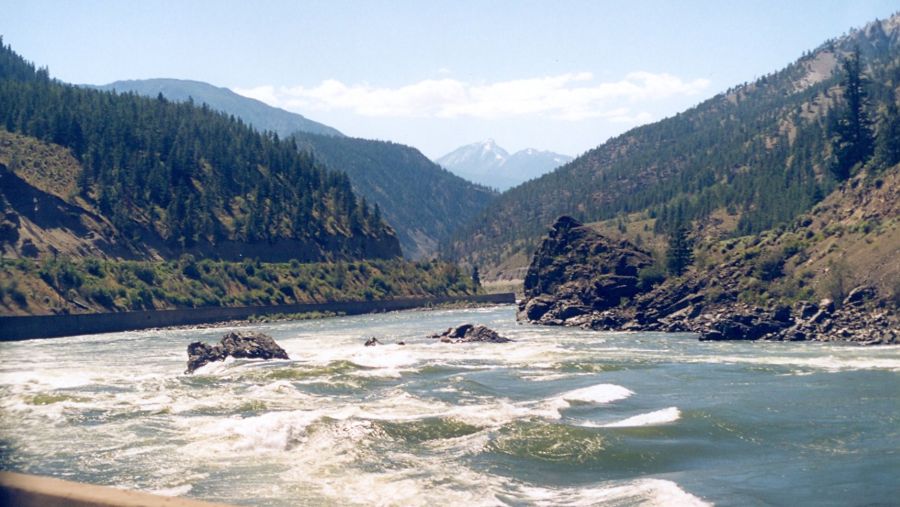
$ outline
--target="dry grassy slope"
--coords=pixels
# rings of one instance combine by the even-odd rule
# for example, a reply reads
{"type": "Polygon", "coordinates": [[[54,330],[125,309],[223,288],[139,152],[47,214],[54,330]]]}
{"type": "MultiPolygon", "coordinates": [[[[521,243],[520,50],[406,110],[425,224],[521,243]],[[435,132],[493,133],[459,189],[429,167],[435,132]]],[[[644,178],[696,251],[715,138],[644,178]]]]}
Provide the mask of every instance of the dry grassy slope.
{"type": "Polygon", "coordinates": [[[805,250],[809,259],[796,266],[795,270],[807,270],[814,274],[814,285],[819,293],[825,293],[832,270],[845,267],[847,280],[850,285],[869,284],[877,286],[887,295],[900,289],[900,166],[895,166],[881,174],[873,176],[858,176],[831,194],[808,214],[811,221],[806,228],[815,234],[816,241],[805,250]]]}
{"type": "Polygon", "coordinates": [[[0,187],[0,206],[3,216],[0,221],[8,227],[18,222],[18,233],[13,235],[4,234],[0,241],[0,252],[4,257],[15,258],[25,255],[31,257],[48,254],[107,257],[117,251],[114,227],[77,193],[77,179],[82,169],[80,164],[66,148],[30,137],[12,133],[0,128],[0,162],[10,173],[4,174],[5,180],[0,187]]]}
{"type": "Polygon", "coordinates": [[[717,266],[732,265],[742,266],[739,284],[743,293],[759,300],[768,298],[811,299],[815,297],[837,297],[860,285],[872,285],[885,297],[900,297],[900,165],[876,174],[860,174],[845,183],[809,212],[799,217],[791,227],[765,232],[759,235],[713,241],[699,239],[695,249],[695,263],[691,271],[699,276],[719,276],[717,266]],[[757,268],[761,259],[788,251],[783,269],[784,275],[768,281],[761,280],[757,268]]]}

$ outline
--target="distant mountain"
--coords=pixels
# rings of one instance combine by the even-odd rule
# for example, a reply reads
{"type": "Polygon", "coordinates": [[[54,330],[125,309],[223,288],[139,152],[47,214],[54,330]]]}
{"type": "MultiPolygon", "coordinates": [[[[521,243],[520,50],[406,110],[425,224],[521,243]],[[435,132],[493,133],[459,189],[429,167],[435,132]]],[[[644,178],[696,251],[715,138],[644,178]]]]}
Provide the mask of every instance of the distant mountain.
{"type": "Polygon", "coordinates": [[[159,78],[140,80],[123,80],[104,85],[88,87],[106,91],[115,91],[120,93],[131,92],[141,95],[153,97],[161,94],[170,100],[182,102],[192,99],[196,104],[207,104],[214,110],[226,112],[235,116],[259,130],[276,132],[280,137],[286,137],[298,131],[323,135],[342,136],[341,132],[331,127],[308,119],[301,115],[270,106],[260,101],[242,96],[224,87],[217,87],[204,82],[185,80],[159,78]]]}
{"type": "Polygon", "coordinates": [[[191,96],[196,103],[207,102],[213,108],[239,117],[259,130],[270,130],[287,119],[293,119],[293,125],[305,126],[282,135],[286,130],[276,130],[284,140],[293,133],[299,149],[314,153],[317,162],[324,164],[327,168],[345,172],[349,177],[354,190],[372,204],[377,204],[387,222],[395,229],[405,256],[414,259],[427,258],[437,253],[438,244],[448,240],[457,228],[474,218],[497,195],[492,190],[470,182],[438,166],[414,148],[394,143],[345,137],[337,131],[308,120],[301,116],[268,106],[260,102],[205,83],[166,79],[152,79],[137,81],[119,81],[101,88],[132,92],[152,97],[161,94],[169,100],[185,100],[191,96]],[[310,131],[308,123],[329,129],[323,132],[310,131]]]}
{"type": "Polygon", "coordinates": [[[436,165],[415,148],[390,142],[342,137],[324,136],[300,133],[294,137],[299,147],[311,151],[317,160],[326,166],[346,172],[355,191],[362,195],[370,202],[378,205],[385,219],[396,231],[405,255],[414,259],[430,257],[437,253],[439,244],[448,240],[459,227],[475,218],[497,195],[493,190],[472,183],[436,165]]]}
{"type": "Polygon", "coordinates": [[[492,138],[482,142],[463,146],[437,159],[436,163],[462,177],[470,180],[502,191],[544,174],[572,160],[572,157],[551,152],[532,149],[521,150],[511,155],[504,149],[496,144],[492,138]]]}
{"type": "MultiPolygon", "coordinates": [[[[446,250],[451,258],[480,266],[483,274],[512,273],[524,266],[546,228],[562,215],[570,215],[585,223],[620,218],[625,229],[630,221],[643,220],[642,229],[666,235],[684,225],[716,228],[720,237],[751,235],[787,224],[822,200],[864,164],[865,160],[847,162],[847,154],[864,151],[863,131],[870,128],[880,152],[890,152],[896,139],[897,97],[900,90],[900,13],[824,43],[785,68],[750,83],[740,84],[674,116],[629,131],[594,148],[558,170],[505,192],[473,223],[461,229],[446,250]],[[847,99],[848,75],[858,50],[858,88],[847,99]]],[[[882,156],[869,159],[868,164],[884,164],[882,156]]]]}

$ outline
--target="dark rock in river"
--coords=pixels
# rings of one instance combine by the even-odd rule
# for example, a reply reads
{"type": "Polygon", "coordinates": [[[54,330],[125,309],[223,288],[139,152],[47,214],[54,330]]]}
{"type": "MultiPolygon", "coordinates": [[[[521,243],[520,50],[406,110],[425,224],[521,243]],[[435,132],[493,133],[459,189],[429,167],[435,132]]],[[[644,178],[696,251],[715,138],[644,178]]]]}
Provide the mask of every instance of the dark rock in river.
{"type": "Polygon", "coordinates": [[[364,346],[368,347],[373,346],[379,345],[383,344],[376,338],[378,337],[371,337],[365,341],[364,346]]]}
{"type": "Polygon", "coordinates": [[[600,234],[570,217],[562,216],[556,222],[535,254],[524,281],[525,297],[519,308],[519,318],[543,324],[563,324],[566,320],[617,307],[623,298],[631,298],[641,291],[637,276],[640,269],[653,263],[650,254],[626,241],[615,241],[600,234]]]}
{"type": "Polygon", "coordinates": [[[449,343],[483,342],[498,343],[504,343],[513,341],[509,339],[501,336],[496,332],[482,325],[463,324],[454,328],[450,328],[442,333],[430,336],[434,339],[440,339],[442,342],[449,343]]]}
{"type": "Polygon", "coordinates": [[[186,373],[191,373],[197,369],[211,362],[222,361],[229,356],[237,358],[284,359],[289,359],[287,353],[269,336],[261,333],[243,332],[229,332],[221,340],[219,344],[213,345],[201,342],[194,342],[188,345],[187,350],[189,356],[186,373]]]}

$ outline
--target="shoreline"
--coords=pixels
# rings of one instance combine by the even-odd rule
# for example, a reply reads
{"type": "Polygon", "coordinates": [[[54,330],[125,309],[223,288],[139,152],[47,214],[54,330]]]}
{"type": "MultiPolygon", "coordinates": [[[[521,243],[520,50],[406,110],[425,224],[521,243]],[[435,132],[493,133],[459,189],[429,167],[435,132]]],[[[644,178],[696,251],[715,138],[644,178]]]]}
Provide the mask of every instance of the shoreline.
{"type": "Polygon", "coordinates": [[[0,317],[0,341],[11,341],[48,338],[183,326],[191,326],[232,321],[245,322],[252,317],[263,317],[269,315],[294,315],[315,313],[352,315],[424,308],[445,304],[479,303],[492,304],[515,304],[514,293],[500,293],[463,296],[408,298],[368,301],[348,301],[256,307],[211,307],[187,309],[64,315],[0,317]]]}

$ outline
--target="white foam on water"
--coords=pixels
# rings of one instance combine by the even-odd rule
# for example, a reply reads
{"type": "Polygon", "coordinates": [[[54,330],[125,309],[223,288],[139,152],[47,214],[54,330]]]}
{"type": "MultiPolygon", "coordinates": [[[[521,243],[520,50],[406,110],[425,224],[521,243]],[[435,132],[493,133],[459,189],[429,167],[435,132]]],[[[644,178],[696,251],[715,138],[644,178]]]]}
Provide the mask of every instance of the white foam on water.
{"type": "Polygon", "coordinates": [[[19,370],[0,373],[0,385],[31,385],[47,387],[54,389],[65,389],[79,387],[94,383],[95,374],[87,371],[73,371],[65,369],[55,369],[37,368],[30,371],[19,370]]]}
{"type": "Polygon", "coordinates": [[[372,471],[366,467],[341,467],[327,466],[323,463],[309,463],[310,457],[304,454],[302,466],[297,466],[282,475],[282,479],[292,483],[305,482],[304,489],[314,491],[328,500],[318,499],[308,502],[345,505],[410,506],[430,507],[438,505],[493,506],[498,505],[496,494],[506,480],[474,471],[452,460],[424,460],[414,455],[400,452],[388,451],[388,458],[397,465],[383,471],[372,471]]]}
{"type": "MultiPolygon", "coordinates": [[[[742,364],[782,366],[808,368],[830,372],[834,372],[879,369],[900,372],[900,358],[870,357],[844,357],[836,355],[820,355],[811,357],[771,356],[764,355],[752,356],[735,356],[715,355],[690,358],[689,362],[696,362],[730,364],[742,364]]],[[[847,348],[848,351],[855,350],[847,348]]]]}
{"type": "Polygon", "coordinates": [[[219,375],[227,371],[230,366],[235,360],[232,356],[228,356],[222,361],[216,361],[208,363],[195,370],[191,375],[198,376],[212,376],[219,375]]]}
{"type": "Polygon", "coordinates": [[[296,410],[298,411],[272,412],[253,417],[207,418],[205,424],[193,419],[184,421],[196,442],[185,447],[189,454],[211,452],[215,454],[241,452],[282,451],[287,449],[293,440],[299,437],[311,423],[320,417],[320,413],[316,411],[296,410]]]}
{"type": "Polygon", "coordinates": [[[599,384],[596,385],[570,391],[559,395],[559,398],[568,401],[603,404],[627,398],[634,394],[631,390],[621,386],[613,384],[599,384]]]}
{"type": "MultiPolygon", "coordinates": [[[[680,419],[681,413],[677,407],[671,407],[660,410],[638,415],[616,422],[599,425],[596,427],[606,427],[610,428],[623,427],[638,427],[662,424],[674,422],[680,419]]],[[[589,423],[581,425],[585,426],[595,426],[589,423]]]]}
{"type": "Polygon", "coordinates": [[[625,387],[614,384],[598,384],[593,386],[572,390],[535,403],[525,404],[532,406],[531,415],[551,419],[558,419],[562,417],[561,411],[570,407],[574,404],[606,404],[630,397],[634,393],[625,387]]]}
{"type": "Polygon", "coordinates": [[[575,507],[605,505],[614,506],[637,505],[648,507],[703,507],[712,505],[685,491],[672,481],[657,479],[641,479],[621,485],[598,487],[563,488],[547,488],[528,486],[518,487],[518,495],[513,495],[518,500],[538,506],[560,506],[575,507]]]}
{"type": "Polygon", "coordinates": [[[185,484],[181,485],[167,488],[163,488],[151,490],[147,491],[150,493],[161,496],[172,497],[182,496],[190,492],[194,487],[190,484],[185,484]]]}

